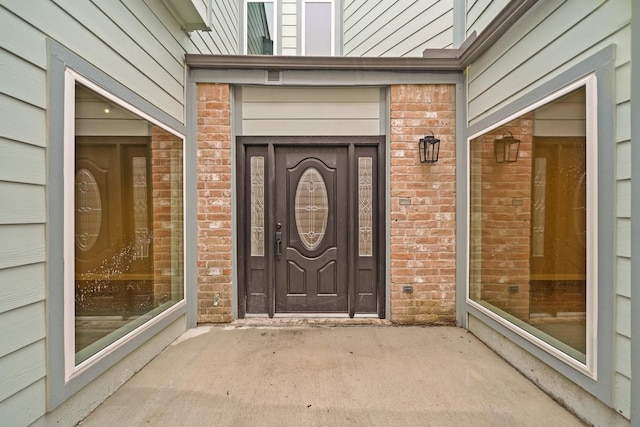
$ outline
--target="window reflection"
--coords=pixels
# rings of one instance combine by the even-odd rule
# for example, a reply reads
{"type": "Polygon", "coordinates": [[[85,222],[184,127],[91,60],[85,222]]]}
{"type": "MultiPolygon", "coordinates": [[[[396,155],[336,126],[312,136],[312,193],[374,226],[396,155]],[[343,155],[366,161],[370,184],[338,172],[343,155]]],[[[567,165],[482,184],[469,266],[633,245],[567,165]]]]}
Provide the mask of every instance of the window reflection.
{"type": "Polygon", "coordinates": [[[183,200],[182,139],[120,107],[115,106],[80,84],[76,84],[75,155],[76,178],[75,183],[75,340],[76,364],[80,363],[183,299],[183,200]]]}
{"type": "Polygon", "coordinates": [[[274,2],[247,2],[246,30],[247,46],[247,54],[262,55],[273,55],[274,35],[274,2]]]}
{"type": "Polygon", "coordinates": [[[471,162],[470,197],[470,295],[471,299],[583,363],[586,359],[587,290],[586,245],[587,222],[586,185],[586,95],[583,87],[472,140],[470,147],[471,162]],[[494,141],[509,131],[521,141],[519,159],[513,163],[496,163],[494,155],[494,141]]]}

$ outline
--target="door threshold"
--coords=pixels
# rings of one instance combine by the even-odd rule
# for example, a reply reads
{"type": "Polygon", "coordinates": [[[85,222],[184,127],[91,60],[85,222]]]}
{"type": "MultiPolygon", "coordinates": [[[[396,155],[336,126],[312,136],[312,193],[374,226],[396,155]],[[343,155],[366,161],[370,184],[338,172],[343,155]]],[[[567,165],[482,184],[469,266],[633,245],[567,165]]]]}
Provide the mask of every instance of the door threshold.
{"type": "Polygon", "coordinates": [[[333,318],[349,318],[348,313],[276,313],[273,318],[333,318]]]}
{"type": "Polygon", "coordinates": [[[271,318],[263,316],[251,316],[247,315],[245,319],[238,319],[232,322],[232,325],[238,327],[276,327],[297,326],[301,327],[308,326],[389,326],[393,324],[387,319],[379,319],[377,315],[357,315],[353,318],[348,317],[348,315],[333,313],[329,315],[325,313],[317,314],[297,314],[291,313],[289,314],[278,314],[271,318]]]}

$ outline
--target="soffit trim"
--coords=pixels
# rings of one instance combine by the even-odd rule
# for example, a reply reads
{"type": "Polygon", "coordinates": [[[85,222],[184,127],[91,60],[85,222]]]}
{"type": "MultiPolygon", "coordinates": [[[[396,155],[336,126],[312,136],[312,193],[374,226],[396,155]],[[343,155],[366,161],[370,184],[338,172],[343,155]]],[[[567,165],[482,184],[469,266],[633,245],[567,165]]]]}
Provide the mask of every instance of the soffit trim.
{"type": "Polygon", "coordinates": [[[251,55],[220,55],[186,54],[185,59],[188,66],[193,69],[257,69],[273,71],[292,70],[319,70],[380,71],[415,72],[436,71],[459,71],[459,61],[456,57],[454,52],[448,53],[446,49],[443,54],[432,58],[410,57],[326,57],[304,56],[273,56],[251,55]]]}

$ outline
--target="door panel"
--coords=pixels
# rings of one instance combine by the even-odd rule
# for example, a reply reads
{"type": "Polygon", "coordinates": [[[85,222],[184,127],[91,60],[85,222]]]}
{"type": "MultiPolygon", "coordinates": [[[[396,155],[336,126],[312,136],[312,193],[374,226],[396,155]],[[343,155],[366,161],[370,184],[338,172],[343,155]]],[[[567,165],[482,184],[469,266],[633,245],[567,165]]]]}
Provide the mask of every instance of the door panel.
{"type": "Polygon", "coordinates": [[[276,147],[275,156],[276,173],[275,188],[276,201],[275,220],[276,246],[275,265],[275,312],[348,312],[348,265],[347,261],[348,245],[348,202],[347,147],[276,147]]]}

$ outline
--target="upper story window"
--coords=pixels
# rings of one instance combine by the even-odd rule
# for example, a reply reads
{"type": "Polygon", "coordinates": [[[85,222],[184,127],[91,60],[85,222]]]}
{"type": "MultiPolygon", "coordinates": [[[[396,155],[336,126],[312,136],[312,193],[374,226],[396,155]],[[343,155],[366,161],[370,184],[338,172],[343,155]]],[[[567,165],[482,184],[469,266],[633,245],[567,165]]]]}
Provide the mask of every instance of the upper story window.
{"type": "Polygon", "coordinates": [[[244,47],[245,53],[251,55],[273,55],[276,51],[276,23],[275,2],[271,0],[262,1],[246,0],[245,4],[244,47]]]}
{"type": "Polygon", "coordinates": [[[331,56],[335,54],[335,5],[334,0],[303,0],[302,23],[303,23],[302,34],[302,54],[309,56],[331,56]]]}

